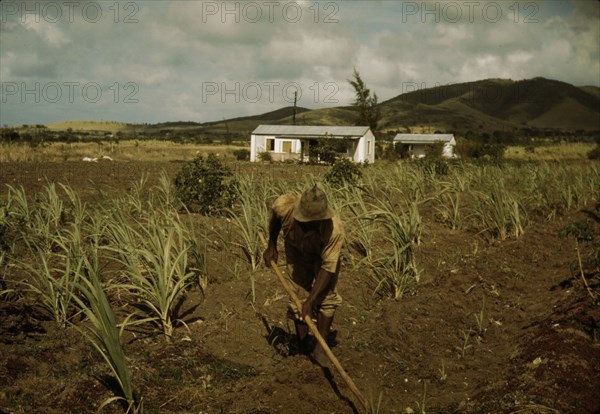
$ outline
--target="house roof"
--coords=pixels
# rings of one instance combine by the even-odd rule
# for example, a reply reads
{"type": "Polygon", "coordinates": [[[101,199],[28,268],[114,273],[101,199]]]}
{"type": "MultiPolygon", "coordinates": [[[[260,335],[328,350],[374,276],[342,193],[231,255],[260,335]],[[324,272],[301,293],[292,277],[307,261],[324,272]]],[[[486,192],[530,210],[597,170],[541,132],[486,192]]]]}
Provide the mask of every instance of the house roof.
{"type": "Polygon", "coordinates": [[[254,135],[271,135],[281,137],[323,137],[327,136],[333,138],[359,138],[366,134],[369,129],[367,126],[316,126],[294,125],[260,125],[251,133],[254,135]]]}
{"type": "Polygon", "coordinates": [[[432,144],[438,142],[451,143],[449,144],[456,145],[453,134],[397,134],[392,141],[397,142],[415,144],[432,144]]]}

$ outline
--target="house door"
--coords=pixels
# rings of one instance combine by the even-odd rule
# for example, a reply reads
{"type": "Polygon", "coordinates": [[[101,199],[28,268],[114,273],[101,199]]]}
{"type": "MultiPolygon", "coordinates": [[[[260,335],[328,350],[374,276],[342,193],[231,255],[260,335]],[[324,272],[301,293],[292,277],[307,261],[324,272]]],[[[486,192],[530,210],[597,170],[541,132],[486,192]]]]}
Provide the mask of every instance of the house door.
{"type": "Polygon", "coordinates": [[[290,141],[283,141],[282,144],[282,152],[285,153],[290,153],[292,150],[292,142],[290,141]]]}

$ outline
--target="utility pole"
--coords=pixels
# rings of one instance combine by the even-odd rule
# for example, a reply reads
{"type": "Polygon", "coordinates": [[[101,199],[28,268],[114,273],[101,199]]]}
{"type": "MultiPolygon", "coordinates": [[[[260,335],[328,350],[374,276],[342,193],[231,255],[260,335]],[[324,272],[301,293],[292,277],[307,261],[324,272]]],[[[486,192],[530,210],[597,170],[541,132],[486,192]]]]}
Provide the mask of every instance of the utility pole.
{"type": "Polygon", "coordinates": [[[297,91],[295,91],[294,94],[294,100],[293,113],[293,117],[292,122],[293,120],[293,125],[296,125],[296,111],[297,95],[297,91]]]}

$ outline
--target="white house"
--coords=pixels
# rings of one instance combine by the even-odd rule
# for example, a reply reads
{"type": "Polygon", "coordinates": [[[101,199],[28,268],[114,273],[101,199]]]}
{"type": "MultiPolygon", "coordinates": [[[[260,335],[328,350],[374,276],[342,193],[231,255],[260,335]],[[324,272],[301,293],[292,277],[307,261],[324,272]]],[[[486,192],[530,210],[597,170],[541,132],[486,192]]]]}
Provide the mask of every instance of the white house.
{"type": "Polygon", "coordinates": [[[422,158],[426,156],[426,147],[438,143],[442,143],[443,145],[441,157],[448,158],[455,158],[454,147],[457,144],[453,134],[397,134],[393,140],[393,145],[407,145],[412,158],[422,158]]]}
{"type": "Polygon", "coordinates": [[[363,126],[311,126],[289,125],[259,125],[251,134],[251,148],[250,161],[259,161],[258,155],[263,152],[269,152],[273,161],[299,160],[308,161],[310,149],[318,145],[319,140],[331,139],[344,140],[346,145],[341,145],[346,151],[340,155],[357,162],[364,162],[373,163],[375,159],[375,138],[369,127],[363,126]]]}

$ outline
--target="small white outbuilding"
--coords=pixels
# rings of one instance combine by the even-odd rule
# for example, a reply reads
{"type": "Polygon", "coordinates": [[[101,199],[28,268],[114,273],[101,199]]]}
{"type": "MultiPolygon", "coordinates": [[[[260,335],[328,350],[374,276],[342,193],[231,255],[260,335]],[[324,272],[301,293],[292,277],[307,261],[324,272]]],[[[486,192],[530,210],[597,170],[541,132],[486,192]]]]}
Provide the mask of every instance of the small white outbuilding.
{"type": "Polygon", "coordinates": [[[260,125],[251,133],[251,148],[250,161],[259,161],[259,153],[269,152],[273,161],[301,160],[308,161],[311,149],[317,146],[320,140],[344,140],[346,145],[340,145],[346,149],[340,155],[356,162],[364,162],[373,163],[375,159],[375,137],[368,126],[323,126],[277,125],[260,125]]]}
{"type": "Polygon", "coordinates": [[[457,144],[453,134],[397,134],[392,141],[394,145],[407,145],[412,158],[422,158],[426,156],[426,147],[439,143],[443,144],[441,156],[445,158],[455,158],[454,147],[457,144]]]}

